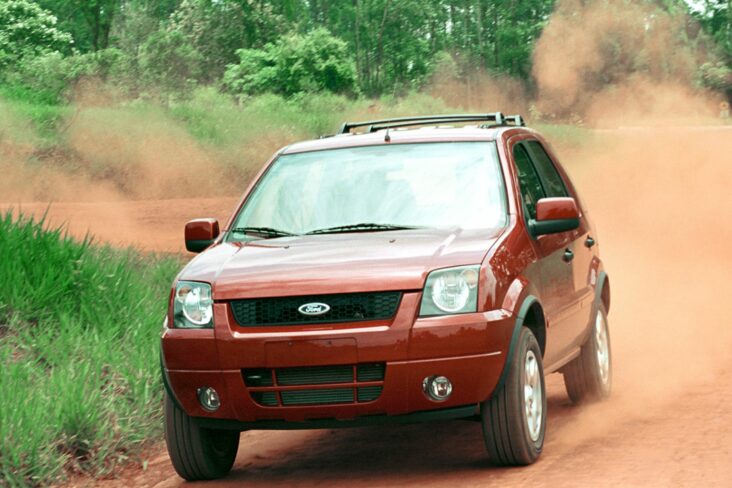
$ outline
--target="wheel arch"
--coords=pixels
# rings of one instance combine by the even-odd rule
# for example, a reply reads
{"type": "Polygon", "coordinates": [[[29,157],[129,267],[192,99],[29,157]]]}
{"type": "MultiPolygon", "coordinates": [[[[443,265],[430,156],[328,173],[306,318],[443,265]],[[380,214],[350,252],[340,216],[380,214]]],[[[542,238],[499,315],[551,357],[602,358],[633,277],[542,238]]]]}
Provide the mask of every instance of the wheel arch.
{"type": "Polygon", "coordinates": [[[503,385],[507,376],[509,367],[516,349],[521,328],[525,326],[530,329],[535,336],[540,347],[542,355],[544,355],[546,346],[546,323],[543,308],[536,296],[529,294],[524,299],[519,307],[512,333],[511,339],[504,364],[503,370],[494,391],[498,391],[503,385]]]}
{"type": "Polygon", "coordinates": [[[611,294],[610,283],[609,278],[605,272],[606,271],[600,271],[598,277],[598,283],[596,291],[596,304],[601,302],[604,306],[607,313],[610,309],[611,299],[611,294]]]}

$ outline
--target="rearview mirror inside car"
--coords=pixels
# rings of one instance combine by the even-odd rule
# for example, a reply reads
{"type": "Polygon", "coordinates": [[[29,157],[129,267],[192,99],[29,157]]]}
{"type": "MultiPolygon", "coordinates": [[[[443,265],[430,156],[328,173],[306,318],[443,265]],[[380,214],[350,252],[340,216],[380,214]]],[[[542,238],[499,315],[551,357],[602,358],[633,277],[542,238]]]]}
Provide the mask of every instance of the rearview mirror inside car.
{"type": "Polygon", "coordinates": [[[579,227],[579,212],[575,199],[570,197],[556,197],[552,198],[544,198],[539,200],[536,205],[536,219],[529,220],[528,226],[529,230],[534,237],[546,234],[558,233],[573,230],[579,227]]]}
{"type": "Polygon", "coordinates": [[[215,219],[210,218],[190,220],[185,227],[185,241],[186,249],[190,252],[198,253],[210,246],[219,235],[219,222],[215,219]]]}

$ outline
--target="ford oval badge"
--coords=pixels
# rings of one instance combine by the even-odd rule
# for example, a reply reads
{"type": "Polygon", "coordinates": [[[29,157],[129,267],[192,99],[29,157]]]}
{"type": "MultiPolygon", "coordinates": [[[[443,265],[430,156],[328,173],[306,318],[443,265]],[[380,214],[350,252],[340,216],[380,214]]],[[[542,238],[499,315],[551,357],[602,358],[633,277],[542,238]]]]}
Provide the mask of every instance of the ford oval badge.
{"type": "Polygon", "coordinates": [[[309,316],[315,316],[322,315],[326,313],[330,310],[330,306],[324,303],[315,302],[313,303],[307,303],[300,306],[298,310],[301,314],[309,316]]]}

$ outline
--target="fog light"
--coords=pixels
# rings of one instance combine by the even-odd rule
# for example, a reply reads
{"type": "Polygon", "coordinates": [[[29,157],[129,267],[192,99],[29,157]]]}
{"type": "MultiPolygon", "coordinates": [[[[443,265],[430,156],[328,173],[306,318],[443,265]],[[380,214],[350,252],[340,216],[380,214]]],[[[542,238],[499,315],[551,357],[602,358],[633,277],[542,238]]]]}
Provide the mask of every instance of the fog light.
{"type": "Polygon", "coordinates": [[[425,378],[423,381],[423,390],[429,398],[435,401],[443,401],[448,399],[452,392],[452,385],[448,378],[444,376],[431,376],[425,378]]]}
{"type": "Polygon", "coordinates": [[[220,406],[220,399],[217,392],[213,388],[209,387],[202,387],[197,390],[198,399],[200,403],[204,410],[211,412],[215,412],[220,406]]]}

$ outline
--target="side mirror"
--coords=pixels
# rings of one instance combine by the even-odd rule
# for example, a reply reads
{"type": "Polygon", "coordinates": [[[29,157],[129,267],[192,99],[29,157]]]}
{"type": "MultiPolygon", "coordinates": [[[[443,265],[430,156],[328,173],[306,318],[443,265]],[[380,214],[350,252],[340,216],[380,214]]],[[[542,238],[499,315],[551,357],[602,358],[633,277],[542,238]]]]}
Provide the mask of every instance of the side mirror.
{"type": "Polygon", "coordinates": [[[558,233],[573,230],[579,227],[579,212],[575,199],[568,197],[557,197],[553,198],[544,198],[539,200],[536,205],[536,219],[529,220],[528,227],[531,234],[535,237],[546,234],[558,233]]]}
{"type": "Polygon", "coordinates": [[[206,219],[197,219],[189,221],[185,226],[185,241],[186,249],[190,252],[197,253],[202,251],[209,247],[219,235],[219,222],[215,219],[208,218],[206,219]]]}

